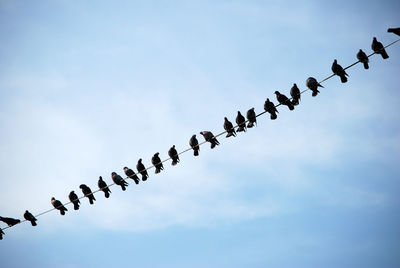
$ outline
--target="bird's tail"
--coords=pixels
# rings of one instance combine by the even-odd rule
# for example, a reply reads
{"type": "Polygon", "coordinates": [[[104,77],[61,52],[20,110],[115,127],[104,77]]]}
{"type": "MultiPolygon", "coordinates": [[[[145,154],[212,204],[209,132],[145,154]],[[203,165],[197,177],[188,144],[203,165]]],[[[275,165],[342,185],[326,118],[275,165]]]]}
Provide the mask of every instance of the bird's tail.
{"type": "Polygon", "coordinates": [[[37,226],[37,224],[35,220],[31,221],[32,226],[37,226]]]}
{"type": "Polygon", "coordinates": [[[233,132],[228,132],[226,136],[226,138],[233,136],[234,136],[233,132]]]}
{"type": "Polygon", "coordinates": [[[194,156],[198,156],[199,155],[199,151],[198,150],[194,150],[194,156]]]}
{"type": "Polygon", "coordinates": [[[272,114],[271,112],[270,119],[273,120],[277,119],[277,115],[274,111],[272,114]]]}
{"type": "Polygon", "coordinates": [[[61,209],[60,212],[61,215],[65,215],[65,210],[63,209],[61,209]]]}
{"type": "Polygon", "coordinates": [[[94,198],[89,198],[89,202],[92,206],[94,204],[93,199],[94,198]]]}
{"type": "Polygon", "coordinates": [[[161,173],[160,172],[160,168],[158,167],[157,166],[155,170],[155,174],[161,173]]]}
{"type": "Polygon", "coordinates": [[[312,90],[312,97],[316,97],[318,94],[319,92],[320,94],[320,91],[316,89],[314,90],[312,90]]]}
{"type": "Polygon", "coordinates": [[[368,62],[364,62],[363,64],[365,69],[369,69],[369,65],[368,62]]]}
{"type": "Polygon", "coordinates": [[[287,107],[288,105],[289,110],[294,110],[294,106],[289,100],[287,107]]]}
{"type": "Polygon", "coordinates": [[[237,130],[239,132],[245,132],[246,130],[245,131],[245,126],[239,126],[237,130]]]}
{"type": "Polygon", "coordinates": [[[76,201],[76,203],[74,203],[74,210],[79,210],[79,205],[76,201]]]}
{"type": "Polygon", "coordinates": [[[252,128],[254,125],[254,123],[252,122],[248,122],[247,126],[248,128],[252,128]]]}
{"type": "Polygon", "coordinates": [[[299,104],[299,99],[297,98],[293,98],[292,103],[294,106],[300,105],[299,104]]]}
{"type": "Polygon", "coordinates": [[[122,191],[125,191],[126,189],[125,185],[123,184],[121,184],[122,191]]]}
{"type": "Polygon", "coordinates": [[[344,73],[341,75],[340,74],[340,78],[342,83],[346,83],[348,81],[347,78],[344,73]]]}
{"type": "Polygon", "coordinates": [[[110,193],[107,191],[105,191],[104,194],[105,194],[105,198],[109,198],[110,197],[110,193]]]}
{"type": "Polygon", "coordinates": [[[389,58],[389,57],[386,51],[384,50],[386,49],[382,49],[380,55],[381,53],[382,58],[385,59],[389,58]]]}
{"type": "Polygon", "coordinates": [[[177,163],[176,159],[173,159],[171,165],[173,166],[177,165],[177,163]]]}

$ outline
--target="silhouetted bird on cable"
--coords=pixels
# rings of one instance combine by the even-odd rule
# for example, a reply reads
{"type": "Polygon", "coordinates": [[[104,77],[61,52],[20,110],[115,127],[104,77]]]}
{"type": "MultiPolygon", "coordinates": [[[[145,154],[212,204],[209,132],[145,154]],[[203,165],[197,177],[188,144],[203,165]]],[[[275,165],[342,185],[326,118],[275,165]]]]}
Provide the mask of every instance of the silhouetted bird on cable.
{"type": "Polygon", "coordinates": [[[194,156],[198,156],[199,154],[199,152],[200,148],[198,144],[199,144],[195,134],[190,138],[189,143],[189,144],[194,151],[194,156]]]}
{"type": "Polygon", "coordinates": [[[102,176],[99,176],[98,185],[99,189],[104,192],[105,196],[105,198],[109,198],[110,196],[111,191],[106,183],[102,178],[102,176]]]}
{"type": "Polygon", "coordinates": [[[377,54],[379,54],[381,55],[383,59],[385,59],[389,58],[389,57],[383,45],[378,41],[377,40],[375,36],[371,45],[372,50],[377,54]]]}
{"type": "Polygon", "coordinates": [[[346,83],[348,81],[346,76],[348,76],[348,75],[344,69],[343,69],[341,65],[338,64],[336,58],[333,63],[331,68],[333,73],[338,76],[340,77],[342,83],[346,83]]]}
{"type": "Polygon", "coordinates": [[[268,97],[264,104],[264,110],[268,112],[269,114],[270,112],[270,118],[271,120],[275,120],[277,117],[278,110],[276,108],[274,103],[269,100],[269,98],[268,97]]]}
{"type": "Polygon", "coordinates": [[[294,84],[290,91],[290,94],[292,98],[292,103],[294,106],[298,105],[301,98],[301,95],[300,90],[297,86],[295,82],[294,84]]]}
{"type": "Polygon", "coordinates": [[[175,149],[175,145],[174,145],[169,149],[168,153],[169,157],[173,160],[172,161],[171,165],[175,166],[178,162],[180,162],[179,156],[177,150],[175,149]]]}
{"type": "Polygon", "coordinates": [[[247,126],[248,128],[252,128],[255,125],[257,125],[256,114],[254,108],[252,108],[247,111],[246,115],[248,122],[247,126]]]}
{"type": "Polygon", "coordinates": [[[74,210],[78,210],[80,206],[79,203],[80,205],[80,200],[79,200],[77,195],[76,195],[74,191],[71,191],[69,195],[69,200],[73,203],[74,207],[74,210]]]}
{"type": "Polygon", "coordinates": [[[164,169],[163,164],[161,161],[160,157],[159,156],[159,152],[158,152],[154,154],[151,160],[153,165],[155,166],[155,174],[162,172],[160,171],[164,169]]]}
{"type": "Polygon", "coordinates": [[[311,77],[309,77],[306,81],[306,86],[312,91],[312,95],[313,97],[317,96],[320,91],[319,92],[318,87],[320,87],[324,88],[315,78],[311,77]]]}
{"type": "Polygon", "coordinates": [[[291,101],[286,96],[282,94],[278,91],[275,91],[276,97],[278,101],[281,105],[285,105],[288,106],[289,110],[294,110],[294,107],[291,101]]]}
{"type": "Polygon", "coordinates": [[[117,185],[121,186],[122,190],[124,191],[126,190],[126,186],[130,185],[119,175],[115,172],[112,172],[111,175],[113,182],[117,185]]]}
{"type": "Polygon", "coordinates": [[[91,190],[87,185],[83,184],[82,183],[79,187],[82,191],[86,198],[87,197],[89,200],[89,202],[91,205],[94,204],[95,199],[96,200],[91,190]]]}
{"type": "Polygon", "coordinates": [[[24,214],[24,218],[28,221],[30,221],[32,226],[37,226],[36,220],[37,222],[37,220],[27,209],[24,214]]]}
{"type": "Polygon", "coordinates": [[[0,230],[0,240],[4,239],[3,238],[3,234],[4,236],[5,234],[1,228],[0,230]]]}
{"type": "Polygon", "coordinates": [[[51,202],[53,206],[53,207],[60,211],[61,216],[62,215],[65,215],[65,211],[68,211],[62,203],[58,200],[57,200],[53,197],[51,198],[51,202]]]}
{"type": "Polygon", "coordinates": [[[236,118],[236,123],[238,126],[238,127],[237,131],[240,132],[246,132],[246,122],[245,124],[246,120],[245,118],[240,112],[239,110],[236,118]]]}
{"type": "Polygon", "coordinates": [[[1,217],[0,215],[0,221],[2,221],[8,225],[10,227],[11,227],[21,222],[19,219],[16,219],[8,217],[1,217]]]}
{"type": "Polygon", "coordinates": [[[357,59],[362,63],[363,63],[365,69],[369,69],[369,59],[367,55],[366,55],[362,50],[361,48],[357,54],[357,59]]]}
{"type": "Polygon", "coordinates": [[[138,161],[137,165],[136,166],[137,170],[142,176],[142,181],[146,181],[149,176],[145,167],[143,163],[142,164],[142,160],[141,157],[138,161]]]}
{"type": "Polygon", "coordinates": [[[399,36],[400,36],[400,28],[388,28],[388,30],[387,31],[395,34],[399,36]]]}
{"type": "Polygon", "coordinates": [[[140,179],[139,178],[135,172],[131,169],[127,167],[124,167],[123,169],[126,176],[132,179],[133,179],[136,184],[139,184],[140,179]]]}
{"type": "Polygon", "coordinates": [[[219,142],[212,133],[213,132],[207,131],[203,131],[199,133],[202,135],[203,135],[203,136],[206,141],[211,143],[211,149],[215,148],[215,146],[220,144],[219,142]]]}
{"type": "Polygon", "coordinates": [[[227,138],[233,136],[235,137],[236,136],[236,132],[234,128],[232,123],[226,118],[228,117],[224,117],[224,124],[223,126],[226,131],[227,131],[227,135],[226,136],[227,138]]]}

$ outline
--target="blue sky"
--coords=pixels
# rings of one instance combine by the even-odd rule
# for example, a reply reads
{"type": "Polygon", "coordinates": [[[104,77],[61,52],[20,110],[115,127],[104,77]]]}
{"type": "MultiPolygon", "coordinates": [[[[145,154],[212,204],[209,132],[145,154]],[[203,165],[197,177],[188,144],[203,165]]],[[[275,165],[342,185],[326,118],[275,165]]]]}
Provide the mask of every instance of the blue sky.
{"type": "MultiPolygon", "coordinates": [[[[233,121],[238,110],[243,112],[252,107],[259,113],[267,96],[275,101],[274,90],[287,94],[294,82],[304,90],[306,77],[313,76],[320,80],[330,75],[332,62],[336,58],[343,67],[353,63],[360,48],[369,53],[373,36],[386,45],[398,37],[385,32],[388,27],[400,27],[400,2],[393,1],[223,1],[2,1],[0,5],[0,168],[2,172],[0,195],[0,215],[21,218],[26,208],[35,214],[51,208],[50,198],[54,196],[65,203],[71,190],[80,193],[79,185],[83,182],[95,190],[99,174],[111,183],[110,172],[115,171],[122,174],[124,165],[134,168],[139,157],[149,166],[152,154],[158,151],[164,160],[172,143],[180,151],[187,148],[190,136],[203,130],[221,132],[224,116],[233,121]]],[[[100,193],[92,207],[83,199],[80,211],[69,210],[63,218],[56,211],[40,217],[35,229],[26,223],[8,229],[0,245],[1,264],[5,267],[357,267],[400,267],[400,204],[398,196],[400,188],[400,94],[399,90],[400,48],[397,44],[386,50],[391,58],[371,57],[369,71],[357,65],[349,70],[349,83],[341,84],[338,76],[328,80],[316,99],[308,91],[294,111],[279,106],[278,120],[272,121],[264,116],[258,119],[258,126],[235,138],[220,137],[221,146],[211,151],[208,145],[201,147],[200,156],[194,158],[191,152],[181,155],[181,163],[174,167],[167,163],[164,171],[157,175],[150,169],[150,180],[137,186],[131,182],[126,192],[114,187],[108,201],[100,193]]]]}

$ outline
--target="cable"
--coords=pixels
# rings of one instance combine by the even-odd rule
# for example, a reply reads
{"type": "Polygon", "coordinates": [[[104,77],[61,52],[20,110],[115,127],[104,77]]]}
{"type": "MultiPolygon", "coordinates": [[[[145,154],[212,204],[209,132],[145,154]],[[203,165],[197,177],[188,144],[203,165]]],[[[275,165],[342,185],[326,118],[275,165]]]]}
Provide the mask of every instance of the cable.
{"type": "MultiPolygon", "coordinates": [[[[66,206],[72,203],[70,200],[69,202],[65,203],[58,207],[49,209],[36,215],[33,216],[36,217],[36,218],[53,211],[63,206],[66,206]]],[[[180,152],[175,156],[177,156],[181,155],[193,149],[194,148],[190,147],[180,152]]],[[[5,227],[0,230],[4,230],[27,221],[26,219],[22,220],[18,223],[14,225],[5,227]]],[[[317,83],[321,84],[326,81],[335,76],[335,74],[333,74],[317,83]]],[[[359,63],[361,61],[357,61],[344,68],[344,70],[346,70],[354,66],[359,63]]],[[[385,46],[383,48],[387,48],[400,41],[400,38],[385,46]]],[[[220,136],[228,132],[226,130],[218,134],[213,137],[215,139],[220,136]]],[[[93,195],[98,192],[103,190],[103,188],[99,188],[92,192],[93,195]]],[[[156,167],[152,165],[141,171],[146,171],[156,167]]],[[[256,115],[256,118],[266,113],[268,111],[264,111],[256,115]]],[[[163,163],[168,161],[172,159],[170,157],[166,159],[161,161],[160,163],[163,163]]],[[[199,147],[204,144],[208,142],[207,141],[203,141],[198,144],[199,147]]],[[[80,197],[76,200],[78,200],[85,198],[89,195],[85,195],[80,197]]],[[[367,56],[368,58],[378,53],[374,52],[367,56]]],[[[306,89],[300,92],[300,95],[311,89],[306,89]]],[[[107,185],[107,187],[111,187],[117,184],[113,183],[111,184],[107,185]]],[[[280,103],[276,105],[275,104],[275,108],[280,106],[282,104],[280,103]]],[[[131,178],[127,177],[123,179],[125,181],[131,178]]],[[[234,129],[238,127],[238,125],[236,125],[232,128],[234,129]]],[[[246,124],[249,120],[246,120],[245,123],[246,124]]],[[[290,101],[293,98],[289,98],[290,101]]]]}

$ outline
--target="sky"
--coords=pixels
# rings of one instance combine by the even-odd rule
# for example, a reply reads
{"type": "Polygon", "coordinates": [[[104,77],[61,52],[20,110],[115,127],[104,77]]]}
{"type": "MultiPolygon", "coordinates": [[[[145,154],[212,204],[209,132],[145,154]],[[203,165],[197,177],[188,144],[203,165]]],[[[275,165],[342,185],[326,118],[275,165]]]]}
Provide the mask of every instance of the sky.
{"type": "MultiPolygon", "coordinates": [[[[99,175],[111,184],[111,171],[122,175],[124,166],[134,168],[139,158],[149,167],[152,154],[159,152],[163,160],[173,143],[179,151],[186,149],[191,136],[205,130],[221,133],[225,115],[234,123],[237,112],[253,108],[262,113],[264,101],[269,98],[276,103],[275,90],[287,95],[294,82],[302,91],[309,76],[322,80],[331,74],[331,64],[335,58],[343,67],[353,63],[360,48],[369,54],[373,36],[386,45],[399,37],[386,32],[388,27],[400,27],[400,2],[395,1],[43,1],[0,1],[0,215],[22,219],[25,210],[37,214],[51,208],[51,196],[67,203],[70,190],[82,195],[78,185],[84,183],[95,190],[99,175]]],[[[5,230],[5,237],[0,243],[0,259],[1,267],[263,267],[400,267],[400,112],[400,42],[386,49],[390,58],[384,61],[378,54],[370,58],[370,69],[366,70],[359,64],[348,70],[349,81],[343,85],[337,76],[325,82],[320,94],[314,98],[307,91],[294,111],[279,106],[278,120],[272,121],[265,115],[258,118],[258,126],[233,138],[218,137],[221,145],[211,151],[208,144],[202,146],[198,158],[191,152],[183,154],[177,167],[165,162],[165,170],[156,176],[151,168],[149,180],[136,185],[131,180],[126,192],[112,186],[109,200],[97,192],[94,206],[82,199],[81,209],[75,212],[69,204],[65,217],[54,211],[38,218],[37,228],[24,223],[5,230]]]]}

